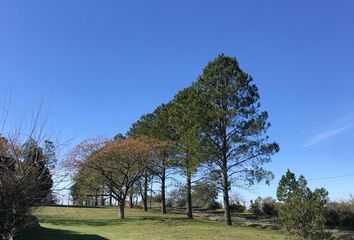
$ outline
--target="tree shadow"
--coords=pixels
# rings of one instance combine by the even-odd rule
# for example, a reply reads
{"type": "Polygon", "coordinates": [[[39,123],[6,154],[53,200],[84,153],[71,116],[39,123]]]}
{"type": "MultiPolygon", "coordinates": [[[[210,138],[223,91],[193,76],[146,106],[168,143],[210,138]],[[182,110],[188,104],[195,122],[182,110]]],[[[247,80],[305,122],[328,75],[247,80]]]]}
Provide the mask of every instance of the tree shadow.
{"type": "Polygon", "coordinates": [[[167,224],[174,224],[177,222],[175,221],[189,223],[193,224],[196,223],[207,222],[207,220],[197,218],[191,219],[186,218],[188,217],[172,216],[169,215],[165,216],[144,216],[134,217],[130,217],[122,221],[130,222],[130,223],[146,221],[152,221],[167,224]]]}
{"type": "Polygon", "coordinates": [[[77,226],[79,225],[96,226],[102,226],[117,225],[123,222],[118,220],[112,219],[69,219],[53,218],[49,218],[47,219],[42,219],[41,222],[44,223],[49,223],[55,225],[77,226]]]}
{"type": "Polygon", "coordinates": [[[32,226],[27,228],[17,236],[16,235],[15,240],[39,240],[37,239],[44,240],[107,240],[107,238],[102,237],[98,235],[88,234],[82,234],[75,232],[66,230],[54,229],[46,228],[38,226],[32,226]]]}

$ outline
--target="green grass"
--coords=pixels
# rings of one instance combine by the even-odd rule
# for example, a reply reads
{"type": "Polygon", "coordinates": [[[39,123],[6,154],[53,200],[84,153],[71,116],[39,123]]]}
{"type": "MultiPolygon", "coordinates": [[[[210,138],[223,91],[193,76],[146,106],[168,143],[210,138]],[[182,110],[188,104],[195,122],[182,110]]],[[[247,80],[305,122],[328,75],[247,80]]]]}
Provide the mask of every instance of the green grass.
{"type": "Polygon", "coordinates": [[[136,240],[143,239],[209,239],[268,240],[286,239],[279,231],[242,226],[225,226],[222,222],[206,220],[199,218],[192,220],[186,219],[184,214],[171,213],[166,215],[160,213],[150,212],[144,212],[139,209],[126,209],[126,219],[122,220],[117,220],[117,208],[89,208],[43,207],[35,211],[35,214],[39,220],[40,226],[32,226],[16,237],[16,240],[20,240],[24,239],[29,240],[34,239],[47,240],[70,240],[74,239],[81,240],[124,239],[132,239],[136,240]]]}

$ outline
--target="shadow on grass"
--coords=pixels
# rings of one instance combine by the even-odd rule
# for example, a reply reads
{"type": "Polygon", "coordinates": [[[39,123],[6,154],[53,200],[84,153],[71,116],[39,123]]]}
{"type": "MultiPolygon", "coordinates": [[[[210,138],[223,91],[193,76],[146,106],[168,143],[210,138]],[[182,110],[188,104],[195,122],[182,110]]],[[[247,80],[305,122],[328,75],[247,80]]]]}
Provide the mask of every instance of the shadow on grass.
{"type": "Polygon", "coordinates": [[[125,221],[121,221],[112,219],[74,219],[54,218],[46,218],[48,219],[43,219],[39,222],[43,223],[47,223],[55,225],[75,226],[81,225],[92,226],[104,226],[117,225],[124,222],[125,221]]]}
{"type": "Polygon", "coordinates": [[[69,240],[107,240],[107,239],[98,235],[88,234],[80,234],[72,231],[55,229],[45,228],[38,226],[31,226],[26,229],[17,236],[16,235],[15,240],[69,240]]]}
{"type": "Polygon", "coordinates": [[[151,221],[156,223],[160,223],[169,225],[184,224],[193,224],[204,223],[215,222],[198,218],[190,219],[186,217],[174,216],[168,215],[166,216],[147,216],[129,217],[129,218],[122,220],[128,223],[141,223],[147,221],[151,221]]]}
{"type": "Polygon", "coordinates": [[[181,222],[197,223],[198,222],[204,222],[207,220],[195,219],[189,219],[177,216],[166,215],[168,216],[127,216],[124,220],[116,219],[86,219],[54,218],[44,218],[40,220],[41,223],[45,223],[53,225],[68,226],[91,226],[95,227],[102,226],[116,226],[126,224],[132,224],[141,222],[150,221],[164,223],[168,223],[176,221],[181,222]]]}
{"type": "Polygon", "coordinates": [[[279,230],[281,229],[280,226],[274,225],[270,225],[254,224],[240,224],[247,227],[249,227],[262,229],[275,230],[279,230]]]}
{"type": "MultiPolygon", "coordinates": [[[[152,216],[128,216],[124,220],[114,219],[86,219],[64,218],[41,218],[39,222],[52,225],[53,227],[58,226],[58,228],[65,226],[65,227],[78,226],[89,226],[93,227],[106,226],[115,226],[127,224],[137,224],[151,221],[151,224],[158,223],[169,225],[174,225],[178,223],[187,224],[197,224],[202,222],[205,223],[209,222],[208,220],[196,219],[188,219],[185,217],[181,217],[181,215],[160,215],[156,216],[150,215],[152,216]]],[[[15,240],[33,240],[35,239],[44,240],[105,240],[106,238],[93,234],[80,234],[80,233],[68,230],[55,229],[42,227],[37,222],[27,228],[16,237],[15,236],[15,240]]]]}

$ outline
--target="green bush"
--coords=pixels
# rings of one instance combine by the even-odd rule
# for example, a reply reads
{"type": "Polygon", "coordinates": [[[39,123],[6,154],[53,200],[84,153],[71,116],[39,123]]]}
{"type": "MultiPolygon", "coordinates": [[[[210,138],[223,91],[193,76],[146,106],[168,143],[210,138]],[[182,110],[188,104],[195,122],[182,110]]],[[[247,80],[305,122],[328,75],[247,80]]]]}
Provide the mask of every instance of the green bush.
{"type": "Polygon", "coordinates": [[[214,200],[211,201],[207,204],[206,204],[205,208],[212,210],[221,209],[222,207],[220,203],[214,200]]]}
{"type": "Polygon", "coordinates": [[[240,213],[244,212],[246,209],[246,207],[238,202],[234,202],[236,203],[231,203],[230,206],[230,211],[240,213]]]}
{"type": "Polygon", "coordinates": [[[152,199],[153,202],[160,203],[162,202],[162,197],[161,193],[157,193],[159,194],[155,194],[152,199]]]}
{"type": "Polygon", "coordinates": [[[262,211],[265,214],[269,216],[278,216],[279,211],[278,206],[279,205],[276,201],[276,200],[271,197],[266,197],[268,198],[264,198],[261,205],[262,211]]]}
{"type": "Polygon", "coordinates": [[[257,199],[253,201],[252,199],[250,202],[250,206],[249,210],[257,219],[261,214],[262,216],[263,212],[261,208],[261,205],[262,199],[263,198],[259,197],[257,199]]]}
{"type": "Polygon", "coordinates": [[[330,227],[338,227],[348,229],[354,229],[354,204],[348,201],[349,202],[332,202],[327,204],[326,207],[326,225],[330,227]]]}

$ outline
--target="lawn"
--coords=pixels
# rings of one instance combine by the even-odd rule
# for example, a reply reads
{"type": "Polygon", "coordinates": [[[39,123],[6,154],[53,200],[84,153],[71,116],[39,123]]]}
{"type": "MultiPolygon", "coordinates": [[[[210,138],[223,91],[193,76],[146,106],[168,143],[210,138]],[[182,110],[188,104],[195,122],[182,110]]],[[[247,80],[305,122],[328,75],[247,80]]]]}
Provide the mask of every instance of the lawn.
{"type": "Polygon", "coordinates": [[[122,239],[132,239],[136,240],[143,239],[212,239],[267,240],[286,239],[279,231],[242,226],[226,226],[222,223],[217,221],[206,220],[199,218],[192,220],[187,220],[183,214],[172,213],[165,215],[155,212],[144,212],[139,209],[126,209],[126,219],[122,221],[117,219],[117,208],[82,208],[60,207],[43,207],[36,210],[35,213],[39,220],[40,226],[34,226],[27,229],[21,234],[14,239],[19,240],[29,240],[34,239],[47,240],[58,240],[62,239],[69,240],[75,239],[79,240],[122,239]]]}

